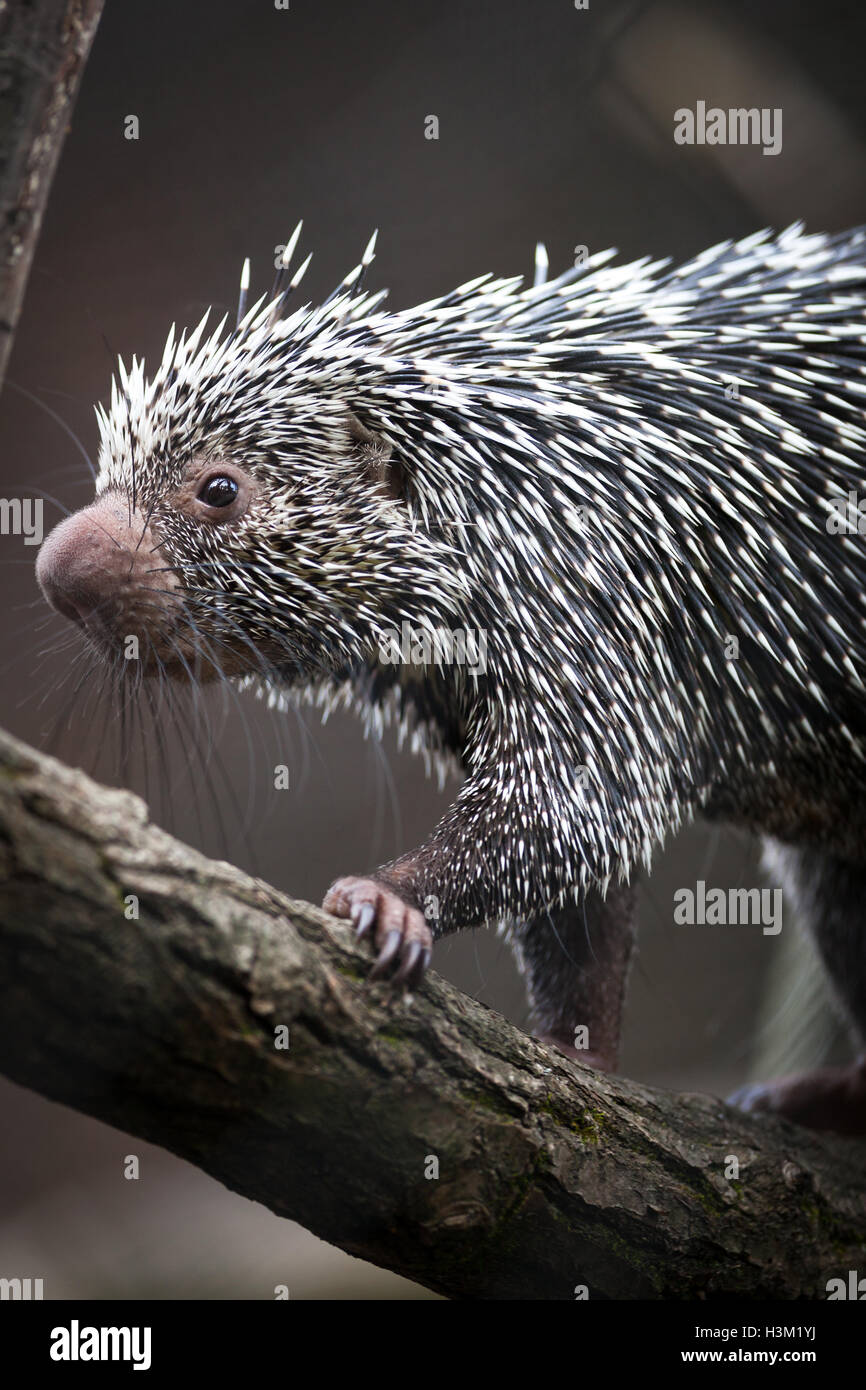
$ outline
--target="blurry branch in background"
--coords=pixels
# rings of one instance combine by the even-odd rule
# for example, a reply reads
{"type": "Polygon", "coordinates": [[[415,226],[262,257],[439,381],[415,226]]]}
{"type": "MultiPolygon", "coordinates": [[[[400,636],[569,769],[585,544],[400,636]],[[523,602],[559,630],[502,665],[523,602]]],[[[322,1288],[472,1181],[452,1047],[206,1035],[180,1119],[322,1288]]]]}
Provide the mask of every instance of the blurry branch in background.
{"type": "Polygon", "coordinates": [[[715,1099],[658,1092],[575,1066],[533,1041],[499,1016],[433,976],[410,1004],[366,983],[371,958],[346,925],[178,842],[151,824],[142,800],[108,788],[4,735],[0,738],[0,1069],[15,1081],[180,1155],[232,1188],[347,1250],[452,1297],[573,1299],[581,1286],[607,1297],[823,1296],[826,1280],[856,1268],[866,1242],[866,1178],[862,1144],[815,1135],[732,1111],[715,1099]]]}
{"type": "Polygon", "coordinates": [[[45,206],[81,75],[103,7],[103,0],[12,0],[0,2],[0,206],[0,384],[4,377],[45,206]]]}

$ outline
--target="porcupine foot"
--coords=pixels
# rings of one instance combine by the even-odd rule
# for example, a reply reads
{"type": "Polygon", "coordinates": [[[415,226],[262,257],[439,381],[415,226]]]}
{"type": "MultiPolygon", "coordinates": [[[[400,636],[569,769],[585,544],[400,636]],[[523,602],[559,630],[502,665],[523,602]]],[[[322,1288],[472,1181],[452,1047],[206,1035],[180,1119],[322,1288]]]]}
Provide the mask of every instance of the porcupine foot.
{"type": "Polygon", "coordinates": [[[866,955],[862,925],[863,903],[866,892],[866,867],[820,847],[785,845],[768,838],[764,847],[764,866],[783,887],[787,912],[789,904],[813,939],[825,967],[839,1006],[851,1027],[857,1059],[851,1063],[778,1078],[767,1083],[742,1087],[730,1100],[746,1110],[776,1114],[807,1127],[853,1136],[866,1136],[866,955]]]}
{"type": "Polygon", "coordinates": [[[811,1128],[849,1135],[866,1135],[866,1055],[847,1066],[833,1067],[793,1075],[765,1083],[745,1085],[729,1097],[729,1103],[747,1111],[771,1113],[811,1128]]]}
{"type": "Polygon", "coordinates": [[[369,979],[390,978],[392,984],[410,989],[419,984],[429,964],[432,952],[432,935],[423,914],[403,901],[397,893],[373,879],[348,877],[336,880],[326,895],[323,904],[325,910],[354,922],[359,940],[371,933],[379,953],[369,979]]]}

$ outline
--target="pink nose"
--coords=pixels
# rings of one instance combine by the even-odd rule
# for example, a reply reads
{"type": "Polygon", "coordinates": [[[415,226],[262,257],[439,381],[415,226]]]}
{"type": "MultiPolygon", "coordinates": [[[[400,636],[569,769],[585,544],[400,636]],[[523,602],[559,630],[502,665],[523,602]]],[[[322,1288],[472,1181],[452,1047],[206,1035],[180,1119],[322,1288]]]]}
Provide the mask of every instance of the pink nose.
{"type": "Polygon", "coordinates": [[[36,574],[44,596],[54,609],[105,641],[116,635],[120,624],[151,627],[158,623],[164,593],[176,586],[176,578],[160,555],[154,556],[154,538],[139,512],[131,515],[125,497],[111,491],[58,525],[45,540],[37,557],[36,574]]]}
{"type": "Polygon", "coordinates": [[[106,494],[88,507],[68,517],[49,534],[39,551],[36,567],[37,579],[48,602],[65,617],[81,623],[110,607],[129,576],[133,554],[142,529],[140,524],[135,535],[128,509],[120,495],[106,494]]]}

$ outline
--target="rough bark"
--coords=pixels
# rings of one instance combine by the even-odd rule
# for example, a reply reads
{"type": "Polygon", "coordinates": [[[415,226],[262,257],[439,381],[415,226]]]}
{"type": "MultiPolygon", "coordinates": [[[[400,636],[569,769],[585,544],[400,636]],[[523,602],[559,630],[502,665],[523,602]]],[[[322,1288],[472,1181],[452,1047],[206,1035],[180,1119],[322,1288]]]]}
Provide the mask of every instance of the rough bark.
{"type": "Polygon", "coordinates": [[[612,1297],[823,1296],[826,1279],[862,1265],[866,1239],[866,1145],[808,1134],[775,1120],[746,1117],[708,1096],[664,1094],[566,1062],[433,974],[409,1006],[365,982],[370,957],[345,925],[224,863],[209,861],[150,824],[145,804],[0,735],[0,1069],[20,1083],[173,1151],[230,1186],[346,1249],[453,1297],[572,1299],[576,1285],[612,1297]],[[129,894],[138,899],[139,920],[127,920],[129,894]],[[737,1178],[724,1176],[732,1155],[740,1161],[737,1178]],[[280,1027],[288,1028],[289,1049],[276,1046],[280,1027]],[[438,1178],[428,1177],[431,1157],[438,1160],[438,1178]]]}
{"type": "Polygon", "coordinates": [[[102,9],[103,0],[0,0],[0,383],[4,376],[44,209],[80,79],[102,9]]]}

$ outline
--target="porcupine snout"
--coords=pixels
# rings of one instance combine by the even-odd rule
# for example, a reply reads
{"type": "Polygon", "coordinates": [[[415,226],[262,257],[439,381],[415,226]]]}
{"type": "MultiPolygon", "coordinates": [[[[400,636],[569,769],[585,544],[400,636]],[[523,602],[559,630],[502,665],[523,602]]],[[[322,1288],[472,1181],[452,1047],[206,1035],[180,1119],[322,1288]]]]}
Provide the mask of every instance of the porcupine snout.
{"type": "Polygon", "coordinates": [[[139,512],[131,512],[125,496],[108,491],[87,507],[66,518],[46,538],[37,557],[36,574],[44,596],[54,609],[80,626],[103,650],[113,653],[128,634],[146,635],[149,645],[160,648],[160,634],[171,625],[169,594],[179,585],[176,577],[155,549],[156,540],[139,512]]]}

